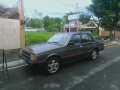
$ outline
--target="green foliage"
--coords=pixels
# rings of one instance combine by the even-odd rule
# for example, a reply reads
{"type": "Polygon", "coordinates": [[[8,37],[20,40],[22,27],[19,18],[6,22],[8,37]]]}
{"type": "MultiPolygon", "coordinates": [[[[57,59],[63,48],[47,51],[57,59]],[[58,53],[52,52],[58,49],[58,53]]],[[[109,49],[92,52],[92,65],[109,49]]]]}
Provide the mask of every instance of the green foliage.
{"type": "Polygon", "coordinates": [[[108,28],[110,31],[111,35],[110,35],[112,38],[112,33],[111,33],[114,28],[116,27],[117,23],[119,20],[120,6],[119,7],[120,0],[92,0],[93,4],[91,6],[90,4],[89,10],[93,13],[94,13],[95,16],[97,16],[101,23],[101,26],[105,28],[108,28]]]}
{"type": "Polygon", "coordinates": [[[5,7],[4,6],[0,4],[0,16],[2,16],[5,12],[5,7]]]}
{"type": "Polygon", "coordinates": [[[64,15],[62,19],[62,24],[64,25],[68,23],[68,16],[66,15],[64,15]]]}
{"type": "Polygon", "coordinates": [[[93,4],[91,6],[90,4],[89,10],[94,13],[94,15],[98,17],[100,20],[101,18],[101,23],[103,27],[108,28],[112,28],[111,25],[112,27],[113,25],[113,29],[117,23],[119,19],[119,16],[120,8],[118,3],[120,3],[120,0],[92,0],[93,4]]]}
{"type": "Polygon", "coordinates": [[[87,24],[90,20],[91,16],[87,14],[83,13],[81,14],[80,15],[80,19],[79,19],[83,24],[87,24]]]}
{"type": "Polygon", "coordinates": [[[61,25],[62,19],[60,18],[50,18],[49,16],[45,16],[43,19],[35,18],[30,19],[30,18],[27,17],[26,20],[26,26],[29,27],[39,28],[44,27],[46,31],[53,32],[59,32],[60,31],[62,26],[61,25]]]}
{"type": "Polygon", "coordinates": [[[60,18],[51,18],[48,16],[46,16],[43,18],[45,30],[49,31],[50,32],[57,32],[61,30],[61,25],[62,19],[60,18]]]}
{"type": "Polygon", "coordinates": [[[27,20],[26,26],[29,27],[39,28],[43,27],[43,20],[38,18],[31,18],[28,22],[27,20]]]}
{"type": "Polygon", "coordinates": [[[43,19],[44,23],[44,27],[46,31],[47,30],[49,25],[50,25],[49,19],[50,20],[49,16],[45,16],[43,19]]]}
{"type": "Polygon", "coordinates": [[[91,33],[94,37],[96,39],[100,38],[99,37],[99,33],[96,31],[95,31],[91,33]]]}
{"type": "Polygon", "coordinates": [[[32,45],[32,44],[45,42],[51,37],[53,36],[53,33],[49,32],[26,32],[26,41],[27,45],[32,45]]]}

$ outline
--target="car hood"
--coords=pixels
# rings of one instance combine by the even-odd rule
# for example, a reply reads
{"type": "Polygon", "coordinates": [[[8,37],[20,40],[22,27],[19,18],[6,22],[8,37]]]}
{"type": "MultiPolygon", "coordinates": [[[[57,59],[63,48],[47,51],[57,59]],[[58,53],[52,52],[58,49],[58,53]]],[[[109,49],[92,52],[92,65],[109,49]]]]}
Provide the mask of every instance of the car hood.
{"type": "Polygon", "coordinates": [[[41,43],[43,44],[38,44],[31,46],[30,46],[26,48],[34,54],[38,54],[48,51],[62,47],[64,46],[62,46],[57,44],[51,43],[41,43]]]}

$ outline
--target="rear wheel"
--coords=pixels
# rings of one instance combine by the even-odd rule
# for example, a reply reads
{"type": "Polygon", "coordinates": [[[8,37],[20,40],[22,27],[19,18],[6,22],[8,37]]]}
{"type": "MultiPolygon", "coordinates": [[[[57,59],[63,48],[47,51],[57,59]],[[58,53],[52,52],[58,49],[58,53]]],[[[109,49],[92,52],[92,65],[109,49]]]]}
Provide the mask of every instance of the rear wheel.
{"type": "Polygon", "coordinates": [[[91,59],[94,60],[97,58],[97,52],[98,51],[94,50],[91,52],[91,59]]]}
{"type": "Polygon", "coordinates": [[[56,73],[59,69],[60,67],[60,63],[59,58],[55,57],[53,57],[49,59],[48,60],[46,63],[46,70],[48,74],[52,74],[56,73]]]}

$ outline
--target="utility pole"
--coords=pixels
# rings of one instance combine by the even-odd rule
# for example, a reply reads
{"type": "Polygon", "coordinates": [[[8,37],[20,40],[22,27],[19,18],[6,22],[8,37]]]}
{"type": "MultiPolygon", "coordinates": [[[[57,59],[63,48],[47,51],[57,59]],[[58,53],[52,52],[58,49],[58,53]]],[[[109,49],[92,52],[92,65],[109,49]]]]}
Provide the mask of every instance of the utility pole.
{"type": "Polygon", "coordinates": [[[25,22],[24,11],[23,0],[18,0],[18,10],[19,14],[20,28],[20,48],[24,48],[25,46],[25,22]]]}
{"type": "Polygon", "coordinates": [[[77,19],[77,33],[79,30],[78,29],[79,17],[78,7],[78,3],[76,3],[76,7],[77,19]]]}

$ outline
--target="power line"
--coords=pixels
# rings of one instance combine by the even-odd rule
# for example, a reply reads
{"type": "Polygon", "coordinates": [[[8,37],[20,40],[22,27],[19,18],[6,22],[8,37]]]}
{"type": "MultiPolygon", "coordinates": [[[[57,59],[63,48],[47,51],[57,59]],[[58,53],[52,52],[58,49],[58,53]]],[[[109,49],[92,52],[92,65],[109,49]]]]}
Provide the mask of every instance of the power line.
{"type": "Polygon", "coordinates": [[[66,5],[70,7],[74,7],[76,6],[66,3],[62,2],[58,0],[52,0],[58,3],[62,4],[66,6],[66,5]]]}
{"type": "MultiPolygon", "coordinates": [[[[61,4],[66,5],[64,6],[75,7],[76,9],[76,5],[72,5],[58,0],[52,0],[54,1],[61,4]]],[[[82,9],[83,8],[78,6],[77,5],[78,9],[82,9]]]]}
{"type": "MultiPolygon", "coordinates": [[[[72,5],[58,0],[52,0],[54,1],[61,4],[65,6],[70,6],[68,7],[75,8],[76,10],[76,5],[72,5]]],[[[79,14],[81,11],[84,11],[84,8],[82,8],[77,5],[78,10],[79,14]]]]}

